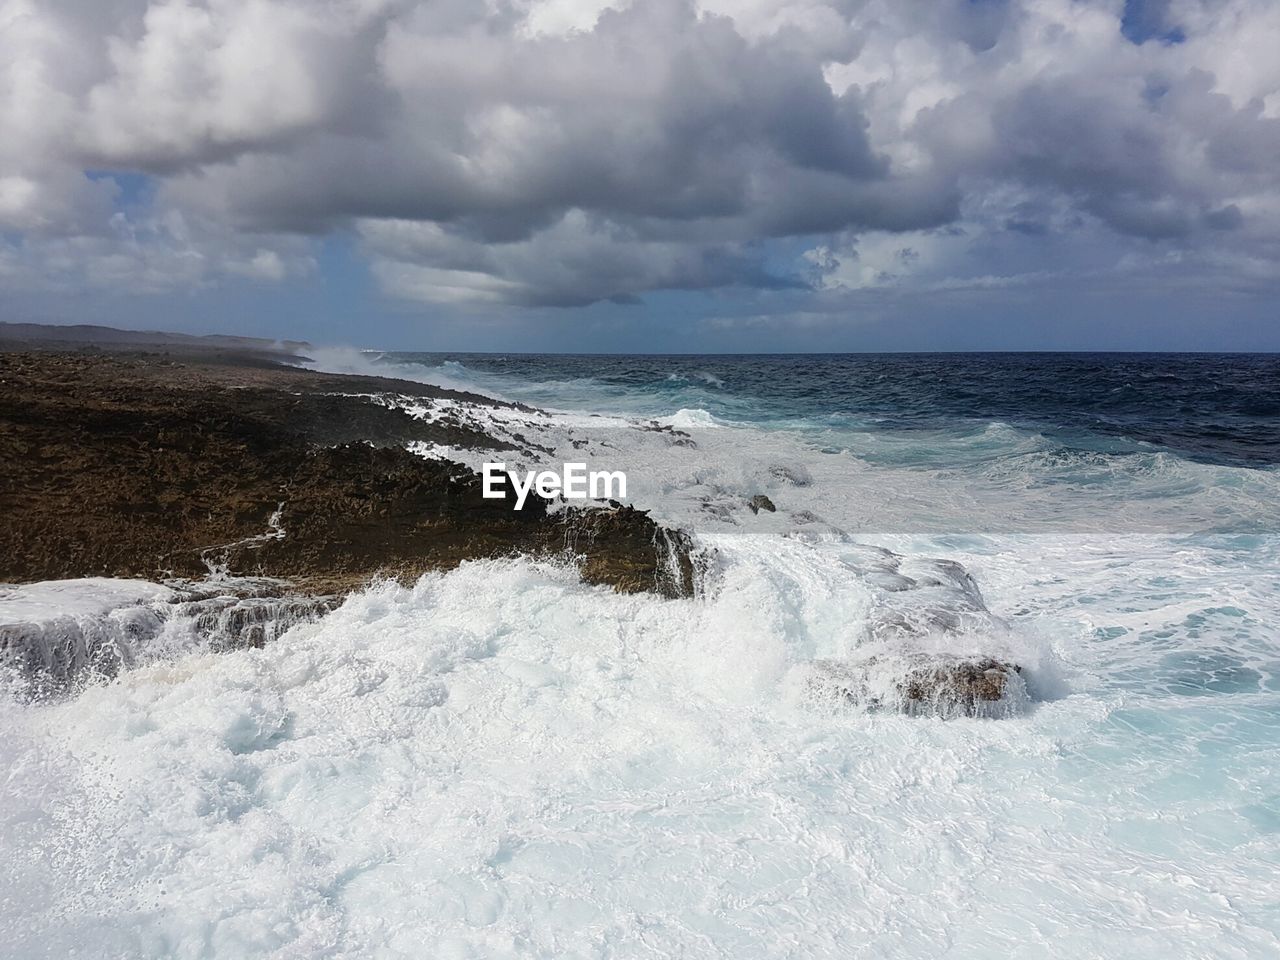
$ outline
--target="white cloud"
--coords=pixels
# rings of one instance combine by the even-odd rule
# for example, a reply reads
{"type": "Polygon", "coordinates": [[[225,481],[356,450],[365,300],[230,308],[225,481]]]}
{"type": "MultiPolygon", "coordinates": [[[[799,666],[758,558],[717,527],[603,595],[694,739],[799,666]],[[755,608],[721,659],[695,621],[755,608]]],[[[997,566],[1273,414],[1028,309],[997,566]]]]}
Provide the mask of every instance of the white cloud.
{"type": "Polygon", "coordinates": [[[1133,42],[1121,33],[1121,0],[790,0],[582,0],[0,0],[0,220],[9,282],[112,285],[139,290],[244,276],[274,281],[310,268],[306,238],[354,226],[386,291],[415,300],[563,305],[632,297],[659,288],[771,287],[819,267],[820,289],[902,289],[1092,270],[1092,262],[1195,265],[1208,283],[1280,258],[1280,6],[1269,0],[1170,0],[1158,20],[1163,31],[1181,30],[1185,43],[1133,42]],[[769,242],[800,236],[815,254],[787,266],[770,259],[769,242]],[[143,202],[94,168],[145,174],[156,187],[143,202]]]}
{"type": "Polygon", "coordinates": [[[206,6],[182,0],[147,6],[139,29],[123,29],[105,40],[110,67],[105,78],[86,93],[82,151],[105,162],[141,166],[181,165],[193,156],[212,156],[260,147],[323,122],[338,91],[326,88],[324,77],[333,64],[326,58],[339,44],[325,24],[326,4],[311,7],[259,2],[214,2],[206,6]]]}

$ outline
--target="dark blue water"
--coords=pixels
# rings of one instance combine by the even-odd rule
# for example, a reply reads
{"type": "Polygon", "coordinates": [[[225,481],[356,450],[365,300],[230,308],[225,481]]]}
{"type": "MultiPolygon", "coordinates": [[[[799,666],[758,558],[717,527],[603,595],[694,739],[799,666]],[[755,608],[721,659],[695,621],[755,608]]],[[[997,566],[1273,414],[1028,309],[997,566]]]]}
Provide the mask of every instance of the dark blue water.
{"type": "Polygon", "coordinates": [[[590,409],[612,400],[618,409],[657,415],[679,407],[697,407],[721,418],[756,424],[842,426],[891,431],[979,429],[992,421],[1034,430],[1068,447],[1104,448],[1113,455],[1159,447],[1200,462],[1260,468],[1280,463],[1280,354],[1068,354],[1003,353],[997,354],[755,355],[635,356],[447,354],[397,354],[394,359],[438,366],[466,385],[539,404],[590,409]]]}

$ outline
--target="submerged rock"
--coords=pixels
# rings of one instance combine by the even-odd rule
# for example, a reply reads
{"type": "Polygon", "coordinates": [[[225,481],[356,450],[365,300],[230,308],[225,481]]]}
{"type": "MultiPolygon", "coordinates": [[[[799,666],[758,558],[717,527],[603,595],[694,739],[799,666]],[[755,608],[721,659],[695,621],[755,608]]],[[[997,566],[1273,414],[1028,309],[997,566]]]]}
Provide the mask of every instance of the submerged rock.
{"type": "Polygon", "coordinates": [[[878,546],[850,542],[841,546],[841,564],[855,573],[871,594],[865,609],[851,622],[844,646],[851,651],[847,659],[820,659],[801,668],[808,693],[821,702],[855,705],[866,710],[894,711],[917,716],[960,717],[1008,717],[1023,709],[1029,698],[1023,667],[1010,652],[1010,627],[988,609],[976,582],[964,566],[952,560],[915,555],[901,555],[878,546]]]}
{"type": "Polygon", "coordinates": [[[863,660],[820,660],[813,663],[808,685],[809,693],[819,699],[848,702],[870,710],[891,710],[915,716],[958,717],[1004,717],[1020,711],[1028,698],[1020,665],[990,657],[966,657],[915,653],[899,657],[872,656],[863,660]]]}
{"type": "Polygon", "coordinates": [[[769,468],[770,474],[776,478],[797,487],[809,487],[813,482],[812,473],[802,464],[795,464],[775,464],[769,468]]]}
{"type": "Polygon", "coordinates": [[[1007,695],[1024,694],[1020,665],[988,657],[972,659],[931,658],[922,656],[906,670],[897,684],[909,712],[922,712],[943,715],[960,714],[972,716],[987,714],[989,706],[1005,701],[1007,695]]]}
{"type": "MultiPolygon", "coordinates": [[[[113,678],[120,672],[169,653],[202,650],[217,652],[265,645],[298,624],[316,620],[338,606],[342,598],[269,594],[282,587],[278,583],[264,593],[261,581],[210,581],[166,588],[140,582],[138,586],[154,588],[152,596],[124,597],[101,604],[99,609],[34,616],[26,621],[0,623],[0,672],[10,693],[28,700],[68,692],[92,677],[113,678]]],[[[36,594],[51,584],[36,584],[24,589],[36,594]]],[[[11,588],[11,594],[25,588],[11,588]]]]}
{"type": "Polygon", "coordinates": [[[190,617],[192,630],[213,650],[259,648],[274,640],[297,624],[317,620],[340,605],[343,599],[338,596],[286,596],[282,597],[230,597],[204,600],[182,605],[172,613],[173,618],[190,617]]]}
{"type": "Polygon", "coordinates": [[[110,677],[135,663],[137,645],[147,643],[159,635],[166,623],[159,604],[134,606],[98,615],[64,616],[40,622],[0,624],[0,676],[7,691],[22,698],[35,699],[66,690],[89,675],[110,677]]]}

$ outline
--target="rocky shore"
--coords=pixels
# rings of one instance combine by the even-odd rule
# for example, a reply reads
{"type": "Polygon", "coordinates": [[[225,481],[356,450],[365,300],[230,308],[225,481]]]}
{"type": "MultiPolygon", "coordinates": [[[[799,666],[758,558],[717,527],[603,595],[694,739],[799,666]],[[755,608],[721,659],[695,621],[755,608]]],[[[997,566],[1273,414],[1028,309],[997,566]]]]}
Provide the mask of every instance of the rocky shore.
{"type": "Polygon", "coordinates": [[[619,505],[554,510],[536,498],[516,512],[507,501],[482,498],[479,476],[460,463],[416,456],[405,448],[411,443],[500,451],[511,446],[445,415],[423,419],[378,402],[382,396],[500,406],[488,398],[395,379],[322,374],[236,351],[167,353],[11,349],[0,353],[0,523],[0,580],[16,583],[78,577],[199,578],[213,571],[232,576],[272,577],[290,582],[298,593],[326,596],[356,588],[375,576],[413,577],[472,559],[522,554],[573,559],[586,582],[677,597],[693,592],[688,538],[658,526],[643,512],[619,505]]]}
{"type": "MultiPolygon", "coordinates": [[[[539,411],[409,380],[316,373],[260,346],[72,348],[60,343],[22,344],[0,343],[0,598],[48,597],[30,616],[0,621],[0,673],[11,674],[9,688],[23,696],[59,695],[92,676],[113,676],[170,643],[216,651],[265,645],[296,624],[320,618],[377,576],[407,581],[472,560],[522,555],[570,563],[586,583],[674,598],[694,594],[694,559],[689,535],[657,524],[646,512],[610,501],[578,509],[531,496],[520,511],[508,500],[484,499],[476,460],[515,458],[535,463],[554,454],[526,424],[539,411]],[[88,593],[103,600],[95,609],[68,613],[63,591],[84,590],[85,578],[99,578],[88,593]]],[[[905,558],[876,547],[848,548],[877,599],[868,614],[870,653],[811,665],[808,690],[816,702],[931,716],[1008,716],[1022,707],[1027,690],[1019,665],[1005,658],[916,648],[922,638],[990,632],[998,628],[966,571],[949,561],[905,558]]],[[[776,513],[775,503],[762,493],[744,505],[754,515],[776,513]]],[[[685,433],[669,429],[675,443],[694,443],[685,433]]]]}

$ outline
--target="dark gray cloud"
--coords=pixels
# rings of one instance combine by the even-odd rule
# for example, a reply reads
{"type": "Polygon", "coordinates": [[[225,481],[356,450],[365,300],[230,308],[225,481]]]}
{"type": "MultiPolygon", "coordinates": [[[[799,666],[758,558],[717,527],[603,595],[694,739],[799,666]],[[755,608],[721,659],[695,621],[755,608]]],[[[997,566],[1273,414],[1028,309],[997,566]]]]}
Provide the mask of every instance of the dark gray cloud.
{"type": "Polygon", "coordinates": [[[556,306],[631,300],[653,290],[739,289],[996,286],[1039,277],[1097,253],[1145,271],[1171,259],[1213,275],[1273,264],[1280,230],[1280,80],[1280,6],[1265,0],[978,0],[733,0],[616,2],[557,0],[0,0],[0,122],[0,231],[0,276],[12,283],[209,284],[226,277],[275,278],[315,268],[308,244],[330,233],[353,231],[385,292],[410,300],[556,306]],[[159,185],[146,209],[122,211],[109,181],[83,176],[86,168],[146,173],[159,185]],[[811,254],[784,262],[777,251],[799,245],[811,254]]]}

